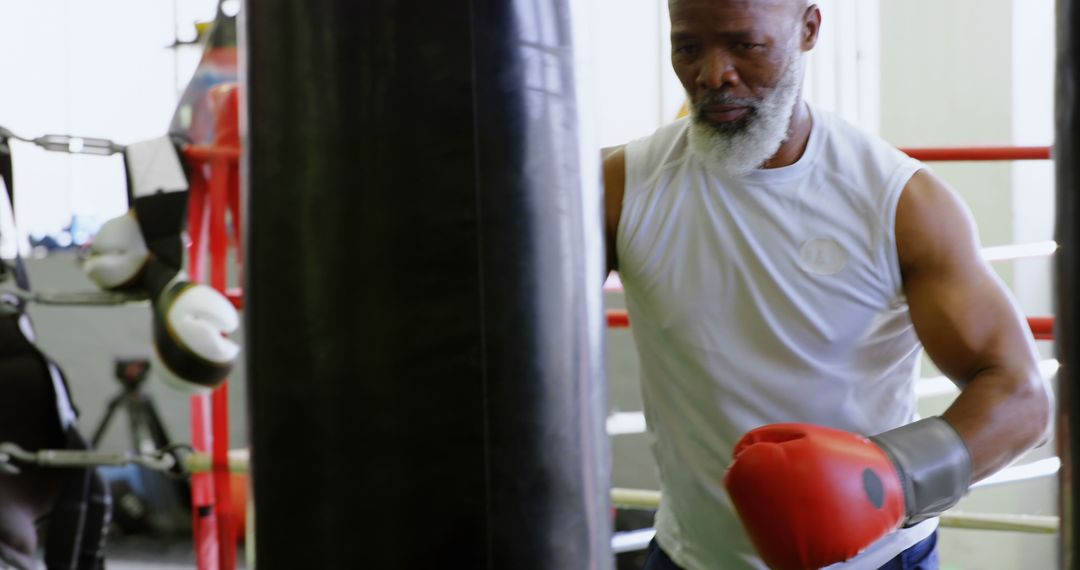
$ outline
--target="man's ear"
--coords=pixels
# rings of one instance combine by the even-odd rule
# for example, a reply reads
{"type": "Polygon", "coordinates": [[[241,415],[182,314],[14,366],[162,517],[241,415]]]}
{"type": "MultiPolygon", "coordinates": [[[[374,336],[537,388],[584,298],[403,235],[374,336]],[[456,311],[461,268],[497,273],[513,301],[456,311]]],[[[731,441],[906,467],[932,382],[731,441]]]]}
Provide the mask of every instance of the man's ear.
{"type": "Polygon", "coordinates": [[[807,52],[814,48],[818,40],[821,23],[821,14],[817,4],[812,4],[807,7],[802,16],[802,23],[801,28],[802,32],[801,45],[802,51],[807,52]]]}

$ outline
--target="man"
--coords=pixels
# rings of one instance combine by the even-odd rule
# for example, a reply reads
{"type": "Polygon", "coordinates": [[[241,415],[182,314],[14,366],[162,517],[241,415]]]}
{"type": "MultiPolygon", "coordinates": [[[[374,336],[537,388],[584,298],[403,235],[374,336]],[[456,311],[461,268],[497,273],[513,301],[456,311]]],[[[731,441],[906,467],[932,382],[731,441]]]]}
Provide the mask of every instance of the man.
{"type": "Polygon", "coordinates": [[[691,100],[691,116],[609,153],[604,161],[609,269],[620,272],[642,368],[642,389],[664,496],[647,568],[724,569],[774,567],[815,567],[852,558],[837,568],[936,568],[936,514],[956,503],[971,483],[992,474],[1044,439],[1050,423],[1050,395],[1037,367],[1032,337],[1013,301],[981,257],[971,217],[959,199],[922,165],[889,146],[806,104],[801,97],[804,55],[815,46],[821,21],[820,9],[804,0],[670,0],[673,67],[691,100]],[[963,391],[942,416],[915,422],[914,383],[922,348],[963,391]]]}

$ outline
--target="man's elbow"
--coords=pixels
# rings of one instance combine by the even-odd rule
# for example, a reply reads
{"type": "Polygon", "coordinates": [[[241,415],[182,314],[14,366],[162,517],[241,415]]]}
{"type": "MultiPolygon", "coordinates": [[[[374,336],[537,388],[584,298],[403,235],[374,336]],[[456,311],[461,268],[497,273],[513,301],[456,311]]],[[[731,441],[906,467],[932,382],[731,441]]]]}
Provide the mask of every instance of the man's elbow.
{"type": "Polygon", "coordinates": [[[1031,434],[1031,447],[1040,447],[1048,442],[1053,433],[1055,418],[1054,408],[1055,406],[1053,392],[1048,381],[1037,371],[1033,374],[1029,374],[1028,380],[1018,390],[1018,395],[1024,403],[1025,415],[1024,425],[1030,426],[1031,434]]]}

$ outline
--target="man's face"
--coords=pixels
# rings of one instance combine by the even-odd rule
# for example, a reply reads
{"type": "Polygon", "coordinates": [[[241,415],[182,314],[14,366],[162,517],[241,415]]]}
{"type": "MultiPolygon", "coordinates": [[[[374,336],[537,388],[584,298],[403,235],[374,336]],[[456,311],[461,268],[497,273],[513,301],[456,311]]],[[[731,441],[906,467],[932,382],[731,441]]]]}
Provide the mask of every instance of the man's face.
{"type": "Polygon", "coordinates": [[[672,26],[672,65],[690,99],[693,121],[693,139],[699,148],[707,147],[716,160],[735,174],[759,167],[775,152],[786,137],[792,111],[801,89],[803,52],[813,44],[803,24],[807,3],[803,0],[673,0],[669,3],[672,26]]]}
{"type": "Polygon", "coordinates": [[[801,50],[800,36],[803,4],[797,0],[674,0],[670,3],[672,28],[671,35],[673,68],[702,119],[724,129],[737,129],[752,119],[756,103],[762,101],[777,85],[786,69],[801,50]]]}

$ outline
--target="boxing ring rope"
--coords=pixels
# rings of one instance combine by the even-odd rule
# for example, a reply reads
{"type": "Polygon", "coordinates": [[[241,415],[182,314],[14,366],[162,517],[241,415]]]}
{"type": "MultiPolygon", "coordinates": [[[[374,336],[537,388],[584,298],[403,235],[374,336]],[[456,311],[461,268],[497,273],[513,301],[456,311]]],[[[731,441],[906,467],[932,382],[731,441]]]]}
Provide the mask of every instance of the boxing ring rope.
{"type": "MultiPolygon", "coordinates": [[[[150,453],[112,452],[90,450],[44,449],[33,451],[26,450],[11,442],[0,442],[0,475],[19,473],[18,463],[46,467],[118,466],[133,464],[157,471],[170,471],[181,464],[184,470],[176,475],[182,477],[184,473],[199,473],[210,472],[216,469],[211,454],[196,452],[183,454],[179,453],[184,446],[175,446],[150,453]]],[[[250,449],[229,449],[226,469],[232,473],[248,473],[250,464],[250,449]]]]}
{"type": "Polygon", "coordinates": [[[899,149],[913,158],[923,161],[1015,161],[1038,160],[1050,160],[1052,156],[1051,148],[1047,146],[977,146],[972,147],[903,148],[899,149]]]}
{"type": "Polygon", "coordinates": [[[987,261],[992,262],[1000,262],[1047,257],[1053,255],[1060,246],[1055,242],[1050,240],[1048,241],[1036,242],[1020,244],[986,247],[981,250],[982,257],[987,261]]]}
{"type": "MultiPolygon", "coordinates": [[[[973,530],[987,530],[1042,534],[1054,534],[1058,532],[1060,524],[1059,518],[1055,516],[974,513],[951,511],[941,515],[939,519],[939,527],[973,530]]],[[[611,492],[611,499],[614,506],[631,509],[653,510],[659,507],[662,494],[658,491],[635,489],[613,488],[611,492]]],[[[612,539],[612,550],[616,553],[644,550],[655,535],[655,529],[649,528],[630,531],[616,532],[612,539]]]]}
{"type": "MultiPolygon", "coordinates": [[[[1028,317],[1027,320],[1028,325],[1033,335],[1036,340],[1054,340],[1054,317],[1028,317]]],[[[630,328],[629,316],[626,310],[618,309],[610,309],[606,311],[607,324],[609,328],[630,328]]]]}
{"type": "MultiPolygon", "coordinates": [[[[940,515],[939,527],[973,530],[1009,531],[1038,534],[1057,534],[1060,528],[1060,519],[1054,516],[1028,515],[988,514],[954,512],[940,515]]],[[[616,554],[645,550],[650,542],[655,537],[656,531],[652,527],[639,530],[615,532],[611,542],[612,552],[616,554]]]]}
{"type": "MultiPolygon", "coordinates": [[[[1058,458],[1052,457],[1017,466],[1012,466],[1002,470],[994,475],[971,485],[971,490],[1013,483],[1037,480],[1055,476],[1060,469],[1061,464],[1058,458]]],[[[611,490],[612,504],[618,507],[634,509],[653,509],[658,508],[661,498],[660,491],[653,490],[622,488],[615,488],[611,490]]]]}
{"type": "MultiPolygon", "coordinates": [[[[229,472],[236,473],[249,473],[250,469],[250,450],[246,448],[229,450],[227,456],[227,468],[229,472]]],[[[214,467],[212,455],[204,453],[193,453],[186,457],[184,463],[185,468],[190,472],[194,473],[212,471],[214,467]]]]}
{"type": "MultiPolygon", "coordinates": [[[[939,522],[940,527],[974,530],[1010,531],[1039,534],[1056,534],[1060,527],[1059,517],[1035,515],[995,515],[953,512],[941,515],[939,522]]],[[[652,528],[616,532],[613,536],[611,544],[613,553],[617,554],[645,550],[650,542],[655,537],[656,531],[652,528]]]]}

